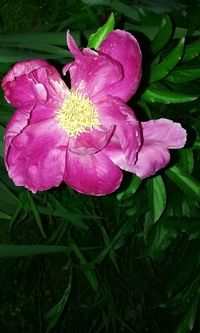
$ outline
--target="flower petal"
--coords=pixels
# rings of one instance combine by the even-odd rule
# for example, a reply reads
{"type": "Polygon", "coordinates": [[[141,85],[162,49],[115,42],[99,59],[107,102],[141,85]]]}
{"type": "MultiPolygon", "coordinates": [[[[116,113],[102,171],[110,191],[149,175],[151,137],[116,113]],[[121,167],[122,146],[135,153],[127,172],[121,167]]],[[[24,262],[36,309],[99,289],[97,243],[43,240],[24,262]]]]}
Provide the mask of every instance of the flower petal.
{"type": "Polygon", "coordinates": [[[155,120],[151,120],[146,122],[142,122],[142,126],[144,139],[144,143],[148,141],[153,142],[157,142],[161,143],[170,149],[175,149],[184,147],[186,140],[187,135],[186,130],[182,128],[181,124],[172,121],[172,120],[161,118],[162,119],[155,120]]]}
{"type": "Polygon", "coordinates": [[[101,151],[93,155],[80,155],[69,152],[67,158],[67,165],[66,172],[64,178],[65,183],[70,186],[79,192],[90,195],[105,195],[114,192],[119,186],[121,182],[122,178],[122,173],[119,168],[114,165],[101,151]]]}
{"type": "Polygon", "coordinates": [[[102,53],[109,55],[112,59],[116,60],[123,66],[124,76],[123,80],[119,81],[108,88],[108,93],[114,96],[119,97],[126,101],[135,93],[139,85],[141,77],[141,64],[142,56],[140,48],[138,43],[136,39],[128,32],[120,30],[115,30],[110,32],[100,46],[99,51],[102,53]]]}
{"type": "Polygon", "coordinates": [[[63,99],[68,90],[64,82],[55,68],[43,60],[32,60],[16,63],[11,70],[4,76],[2,83],[2,87],[4,91],[6,100],[14,106],[19,107],[32,104],[41,103],[46,103],[48,99],[53,100],[51,99],[58,100],[63,99]]]}
{"type": "Polygon", "coordinates": [[[150,176],[154,174],[159,170],[167,165],[170,159],[170,155],[167,149],[176,149],[184,147],[186,140],[186,132],[180,124],[167,119],[161,119],[157,120],[153,120],[146,122],[142,122],[143,136],[144,141],[141,149],[138,154],[138,159],[132,170],[134,172],[140,177],[143,178],[150,176]]]}
{"type": "Polygon", "coordinates": [[[67,45],[71,53],[74,57],[80,56],[80,57],[82,56],[82,52],[81,51],[78,47],[76,43],[73,38],[69,32],[69,31],[68,29],[66,37],[67,41],[67,45]]]}
{"type": "Polygon", "coordinates": [[[134,164],[135,162],[139,148],[141,143],[140,126],[139,122],[136,119],[132,109],[127,106],[121,99],[106,95],[103,100],[96,101],[95,103],[100,114],[100,120],[103,126],[110,126],[115,125],[116,127],[114,135],[111,140],[116,136],[119,143],[128,163],[134,164]]]}
{"type": "Polygon", "coordinates": [[[170,160],[170,156],[169,152],[167,148],[161,144],[156,142],[145,142],[142,147],[138,154],[138,159],[135,165],[133,166],[127,167],[125,170],[133,172],[138,176],[141,178],[145,178],[155,174],[156,172],[164,167],[168,164],[170,160]]]}
{"type": "Polygon", "coordinates": [[[83,50],[83,52],[79,52],[75,42],[71,36],[68,39],[68,46],[70,50],[75,57],[75,61],[67,65],[63,69],[63,75],[69,70],[71,79],[71,84],[72,90],[77,90],[82,93],[90,97],[101,92],[106,93],[106,88],[110,85],[119,81],[123,78],[123,69],[121,64],[110,57],[106,55],[99,55],[95,52],[89,52],[88,49],[83,50]]]}
{"type": "Polygon", "coordinates": [[[28,107],[21,108],[14,113],[11,118],[8,124],[7,125],[5,134],[4,147],[5,162],[7,165],[6,159],[7,153],[9,149],[10,145],[12,141],[27,125],[29,121],[29,114],[31,113],[32,109],[31,105],[30,107],[26,106],[28,107]]]}
{"type": "Polygon", "coordinates": [[[81,134],[75,139],[74,140],[70,139],[70,142],[69,147],[70,151],[74,153],[83,155],[88,154],[93,154],[101,150],[107,145],[113,134],[116,126],[112,126],[108,129],[102,128],[94,129],[88,132],[85,132],[81,134]]]}
{"type": "Polygon", "coordinates": [[[61,131],[56,125],[55,127],[53,120],[48,120],[35,124],[29,125],[18,135],[13,139],[8,151],[6,159],[9,176],[13,180],[16,185],[26,187],[34,193],[38,191],[46,190],[54,186],[58,186],[62,182],[65,168],[66,158],[66,150],[68,143],[68,138],[65,131],[61,131]]]}
{"type": "Polygon", "coordinates": [[[168,149],[174,149],[181,148],[185,145],[186,139],[186,131],[182,128],[180,124],[167,119],[161,119],[157,120],[153,120],[146,122],[142,122],[143,138],[143,143],[138,153],[138,157],[136,162],[134,165],[128,164],[122,151],[120,151],[119,144],[115,143],[114,144],[112,140],[105,149],[107,156],[117,165],[122,169],[131,172],[135,173],[141,178],[145,178],[150,176],[154,174],[159,170],[167,165],[170,159],[170,155],[168,149]]]}

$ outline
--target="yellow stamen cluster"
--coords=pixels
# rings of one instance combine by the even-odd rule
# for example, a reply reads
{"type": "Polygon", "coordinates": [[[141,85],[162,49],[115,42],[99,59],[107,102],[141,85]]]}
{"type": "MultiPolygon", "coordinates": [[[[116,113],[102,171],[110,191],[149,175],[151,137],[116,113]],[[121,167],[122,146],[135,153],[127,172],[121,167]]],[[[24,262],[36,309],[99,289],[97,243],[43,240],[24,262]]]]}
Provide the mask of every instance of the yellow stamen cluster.
{"type": "Polygon", "coordinates": [[[85,97],[82,93],[78,92],[70,92],[68,96],[64,101],[61,107],[57,113],[56,118],[58,122],[60,127],[66,130],[69,136],[76,136],[86,131],[91,130],[94,126],[98,126],[100,124],[99,115],[98,111],[89,98],[85,97]]]}

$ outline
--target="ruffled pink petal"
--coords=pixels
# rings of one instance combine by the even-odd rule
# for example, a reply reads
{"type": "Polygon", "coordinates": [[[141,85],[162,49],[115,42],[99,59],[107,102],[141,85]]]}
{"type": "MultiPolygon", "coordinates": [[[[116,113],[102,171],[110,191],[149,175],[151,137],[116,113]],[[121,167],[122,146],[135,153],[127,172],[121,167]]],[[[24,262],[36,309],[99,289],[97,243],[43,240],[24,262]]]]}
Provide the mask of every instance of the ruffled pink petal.
{"type": "Polygon", "coordinates": [[[105,195],[114,192],[119,186],[121,182],[122,178],[122,173],[119,168],[114,165],[101,151],[93,155],[80,155],[69,152],[67,158],[67,165],[66,172],[64,178],[65,183],[77,191],[85,194],[92,195],[105,195]]]}
{"type": "Polygon", "coordinates": [[[116,126],[112,126],[108,129],[107,129],[99,127],[98,129],[94,129],[88,132],[84,132],[74,139],[70,139],[70,142],[69,147],[70,151],[74,153],[83,155],[88,154],[93,154],[101,150],[107,145],[111,138],[114,132],[116,126]]]}
{"type": "Polygon", "coordinates": [[[100,46],[99,50],[101,54],[102,53],[109,55],[112,59],[116,60],[123,66],[124,74],[124,79],[114,84],[108,88],[108,93],[114,96],[119,97],[126,101],[130,99],[131,97],[136,91],[139,85],[141,77],[141,64],[142,56],[140,48],[138,43],[136,39],[128,32],[121,30],[115,30],[110,32],[100,46]]]}
{"type": "Polygon", "coordinates": [[[66,151],[68,143],[68,138],[65,131],[61,130],[55,125],[53,120],[48,120],[35,124],[29,125],[19,134],[13,139],[6,156],[8,173],[10,178],[12,179],[17,186],[23,186],[35,193],[35,192],[49,189],[54,186],[58,186],[62,182],[66,163],[66,151]]]}
{"type": "Polygon", "coordinates": [[[77,90],[82,93],[90,97],[101,92],[106,93],[106,88],[110,85],[119,81],[123,78],[123,69],[121,64],[110,57],[106,55],[99,55],[95,52],[88,52],[88,49],[82,52],[79,52],[75,42],[72,37],[68,33],[68,46],[70,50],[75,57],[75,61],[67,65],[63,69],[63,74],[66,74],[66,71],[69,70],[71,79],[71,84],[72,90],[77,90]]]}
{"type": "Polygon", "coordinates": [[[140,177],[143,178],[148,177],[154,174],[159,170],[167,165],[170,159],[168,149],[176,149],[184,147],[186,140],[187,135],[185,129],[184,130],[180,124],[167,119],[161,119],[157,120],[153,120],[146,122],[142,122],[143,136],[144,141],[141,149],[138,154],[138,159],[132,170],[134,172],[140,177]]]}
{"type": "Polygon", "coordinates": [[[143,143],[140,150],[139,149],[137,160],[135,164],[129,164],[126,159],[122,151],[120,150],[119,143],[112,140],[110,142],[105,148],[104,150],[107,156],[119,167],[124,170],[135,173],[141,178],[145,178],[150,176],[154,174],[159,170],[167,165],[170,159],[170,155],[168,149],[176,149],[184,147],[186,140],[186,132],[179,123],[174,123],[173,121],[165,119],[161,119],[157,120],[153,120],[146,122],[142,122],[143,139],[143,143]]]}
{"type": "Polygon", "coordinates": [[[151,120],[146,122],[142,122],[142,126],[144,139],[144,143],[148,141],[153,142],[157,142],[161,143],[170,149],[175,149],[184,147],[186,140],[187,135],[186,130],[182,128],[181,124],[172,121],[172,120],[161,118],[162,119],[155,120],[151,120]]]}
{"type": "Polygon", "coordinates": [[[43,60],[32,60],[30,61],[20,62],[15,65],[4,77],[2,83],[2,87],[4,91],[5,97],[8,102],[14,106],[19,107],[26,106],[31,104],[33,105],[37,103],[45,103],[51,101],[55,103],[58,102],[64,98],[68,92],[67,88],[56,69],[47,62],[43,60]]]}
{"type": "Polygon", "coordinates": [[[114,135],[111,140],[116,136],[121,148],[128,163],[132,164],[136,161],[137,153],[139,149],[141,144],[140,125],[136,119],[132,109],[127,106],[121,99],[117,98],[108,95],[102,100],[96,101],[95,103],[99,112],[100,116],[100,120],[104,127],[109,127],[113,125],[116,126],[114,135]]]}

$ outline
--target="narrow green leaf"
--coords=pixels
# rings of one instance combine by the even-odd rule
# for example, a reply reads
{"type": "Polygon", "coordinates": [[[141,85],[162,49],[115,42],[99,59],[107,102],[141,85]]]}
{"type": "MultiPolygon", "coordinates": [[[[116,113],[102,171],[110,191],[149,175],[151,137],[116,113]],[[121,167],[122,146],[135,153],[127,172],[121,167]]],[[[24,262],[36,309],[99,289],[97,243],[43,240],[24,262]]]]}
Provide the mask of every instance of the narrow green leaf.
{"type": "Polygon", "coordinates": [[[182,167],[190,174],[192,173],[194,166],[194,159],[193,152],[191,148],[185,148],[180,150],[179,149],[180,162],[179,162],[182,167]]]}
{"type": "Polygon", "coordinates": [[[199,56],[200,52],[200,40],[196,40],[198,41],[193,42],[186,46],[185,51],[182,58],[182,61],[185,62],[189,61],[193,59],[198,56],[199,56]]]}
{"type": "Polygon", "coordinates": [[[4,183],[0,181],[0,209],[6,212],[11,214],[12,213],[15,211],[17,206],[20,205],[21,205],[21,203],[17,197],[10,190],[4,183]]]}
{"type": "Polygon", "coordinates": [[[4,143],[4,139],[5,129],[4,127],[0,125],[0,156],[3,157],[4,157],[3,147],[4,143]]]}
{"type": "Polygon", "coordinates": [[[157,33],[158,32],[158,28],[157,25],[142,25],[134,24],[129,22],[125,22],[124,25],[124,30],[131,31],[133,31],[133,33],[137,32],[137,31],[142,33],[144,35],[150,40],[152,41],[157,33]]]}
{"type": "MultiPolygon", "coordinates": [[[[102,233],[102,236],[104,240],[105,246],[108,247],[110,246],[110,240],[107,232],[103,225],[101,224],[100,228],[102,233]]],[[[117,272],[120,273],[120,271],[117,263],[116,256],[115,252],[111,249],[110,253],[109,251],[109,256],[117,272]]]]}
{"type": "MultiPolygon", "coordinates": [[[[192,217],[182,216],[180,217],[172,216],[170,217],[163,217],[162,219],[166,227],[169,227],[174,229],[180,233],[180,232],[188,234],[189,238],[190,239],[194,239],[199,238],[200,234],[200,221],[198,217],[192,217]]],[[[196,250],[198,254],[199,256],[199,251],[196,250]]],[[[199,247],[199,243],[198,241],[198,245],[199,247]]]]}
{"type": "Polygon", "coordinates": [[[40,245],[12,245],[0,244],[0,257],[4,258],[13,257],[17,257],[30,256],[46,254],[67,252],[68,248],[64,246],[60,246],[40,245]]]}
{"type": "MultiPolygon", "coordinates": [[[[16,48],[10,49],[4,49],[0,48],[0,62],[5,63],[17,63],[15,62],[20,61],[38,58],[45,59],[57,59],[61,58],[61,56],[57,54],[47,53],[34,52],[19,50],[21,51],[16,52],[16,48]]],[[[66,53],[67,55],[67,50],[66,53]]]]}
{"type": "Polygon", "coordinates": [[[199,293],[197,293],[190,304],[188,306],[188,311],[186,312],[184,317],[183,320],[181,320],[179,325],[175,333],[190,333],[193,329],[195,321],[197,317],[197,315],[199,304],[199,300],[200,296],[199,293]]]}
{"type": "Polygon", "coordinates": [[[18,52],[21,52],[20,48],[21,49],[36,50],[50,53],[49,56],[50,58],[52,53],[53,56],[57,56],[55,55],[65,58],[70,58],[72,57],[70,52],[65,49],[61,47],[55,46],[53,45],[30,42],[25,42],[27,43],[21,42],[16,43],[8,44],[7,48],[8,50],[12,50],[13,47],[17,47],[18,48],[18,52]]]}
{"type": "Polygon", "coordinates": [[[132,178],[131,182],[127,189],[126,189],[122,192],[120,192],[117,196],[117,200],[124,200],[128,198],[134,194],[135,194],[137,190],[142,182],[142,179],[141,179],[135,175],[133,175],[132,178]]]}
{"type": "Polygon", "coordinates": [[[165,172],[170,179],[175,183],[176,183],[179,188],[188,195],[191,195],[192,197],[197,199],[200,200],[200,182],[194,178],[181,167],[181,166],[177,164],[172,167],[171,167],[167,170],[165,172]]]}
{"type": "MultiPolygon", "coordinates": [[[[88,228],[87,224],[83,221],[83,218],[91,218],[91,216],[87,216],[82,214],[78,214],[78,213],[71,210],[66,207],[63,206],[53,195],[49,193],[48,196],[48,198],[51,203],[53,207],[53,210],[52,215],[55,216],[59,216],[63,218],[65,220],[73,225],[77,228],[85,230],[88,230],[88,228]]],[[[39,207],[39,211],[42,213],[44,213],[48,214],[48,209],[45,208],[47,207],[39,207]]]]}
{"type": "Polygon", "coordinates": [[[66,44],[66,40],[65,33],[63,32],[35,32],[33,33],[30,32],[26,33],[14,33],[0,34],[0,43],[2,43],[2,45],[8,44],[23,43],[29,43],[29,42],[45,44],[56,45],[60,45],[65,46],[66,44]]]}
{"type": "Polygon", "coordinates": [[[142,98],[148,102],[153,103],[173,104],[178,103],[183,103],[193,101],[195,100],[200,96],[196,95],[188,95],[184,93],[177,92],[168,90],[165,86],[157,83],[156,84],[149,85],[151,86],[142,94],[142,98]]]}
{"type": "Polygon", "coordinates": [[[3,212],[0,212],[0,220],[3,219],[7,220],[11,220],[11,216],[3,212]]]}
{"type": "Polygon", "coordinates": [[[154,223],[159,219],[163,212],[165,208],[166,204],[166,194],[165,185],[160,175],[159,175],[148,179],[147,185],[148,191],[148,196],[150,212],[153,219],[154,223]]]}
{"type": "Polygon", "coordinates": [[[166,56],[165,57],[163,61],[151,69],[150,82],[155,82],[160,80],[169,74],[170,71],[176,66],[180,59],[181,59],[184,47],[185,39],[186,38],[182,38],[179,42],[177,46],[166,56]]]}
{"type": "Polygon", "coordinates": [[[39,229],[41,233],[44,238],[48,238],[47,237],[44,231],[41,218],[40,219],[40,215],[37,207],[34,201],[34,200],[29,192],[27,192],[28,197],[30,205],[30,208],[32,212],[39,229]]]}
{"type": "Polygon", "coordinates": [[[88,47],[91,48],[98,49],[101,44],[108,34],[110,32],[114,29],[115,22],[113,13],[112,12],[109,18],[105,24],[101,27],[93,34],[90,37],[88,41],[88,47]]]}
{"type": "MultiPolygon", "coordinates": [[[[191,276],[197,268],[199,263],[199,240],[194,240],[196,241],[191,241],[185,244],[187,244],[183,250],[179,259],[176,263],[172,274],[168,283],[167,291],[168,297],[169,297],[175,294],[186,285],[186,283],[190,281],[191,277],[191,276]]],[[[178,219],[174,218],[171,218],[171,222],[170,225],[176,228],[176,227],[177,221],[180,227],[182,218],[178,219]]],[[[188,218],[187,222],[189,227],[190,221],[190,219],[188,218]]],[[[198,227],[196,224],[196,228],[199,228],[199,224],[198,227]]],[[[178,230],[176,231],[180,231],[180,229],[178,230]]]]}
{"type": "Polygon", "coordinates": [[[163,19],[161,25],[159,32],[158,32],[153,41],[151,45],[152,52],[155,54],[163,48],[164,48],[170,39],[172,35],[172,23],[170,18],[167,14],[163,19]]]}
{"type": "Polygon", "coordinates": [[[154,224],[148,233],[146,243],[147,245],[145,251],[144,249],[144,254],[147,255],[153,256],[158,254],[159,253],[164,251],[172,242],[177,236],[179,234],[172,228],[166,228],[164,224],[159,221],[158,222],[154,224]]]}
{"type": "Polygon", "coordinates": [[[138,9],[134,8],[131,6],[129,6],[123,2],[118,0],[81,0],[85,3],[89,5],[101,5],[110,7],[111,9],[117,11],[127,17],[131,18],[131,20],[139,21],[138,9]]]}
{"type": "Polygon", "coordinates": [[[174,83],[186,83],[200,78],[200,70],[199,66],[195,67],[178,67],[176,68],[166,77],[165,78],[166,81],[174,83]]]}
{"type": "Polygon", "coordinates": [[[45,333],[49,333],[56,325],[58,322],[63,312],[65,306],[69,297],[72,285],[72,271],[73,270],[69,269],[69,278],[66,289],[65,290],[62,297],[61,298],[58,303],[51,308],[44,316],[46,323],[47,321],[47,326],[45,332],[45,333]]]}
{"type": "Polygon", "coordinates": [[[196,150],[200,150],[200,139],[196,139],[198,140],[195,140],[194,145],[193,143],[192,149],[196,150]]]}
{"type": "Polygon", "coordinates": [[[85,276],[93,289],[96,290],[98,289],[98,282],[94,269],[94,265],[90,265],[85,258],[82,252],[79,247],[78,247],[70,235],[68,238],[68,243],[70,248],[75,254],[79,260],[80,264],[81,267],[85,275],[85,276]]]}

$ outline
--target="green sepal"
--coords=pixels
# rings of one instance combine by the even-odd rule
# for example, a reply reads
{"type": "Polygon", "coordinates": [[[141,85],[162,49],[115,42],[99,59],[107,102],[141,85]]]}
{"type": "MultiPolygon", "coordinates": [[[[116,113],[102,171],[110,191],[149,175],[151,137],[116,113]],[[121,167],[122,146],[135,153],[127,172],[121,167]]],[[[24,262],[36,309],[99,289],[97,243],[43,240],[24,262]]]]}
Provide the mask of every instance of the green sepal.
{"type": "Polygon", "coordinates": [[[91,48],[98,49],[101,44],[106,37],[114,28],[115,22],[113,13],[112,12],[109,18],[105,24],[101,27],[94,33],[89,37],[88,43],[88,47],[91,48]]]}

